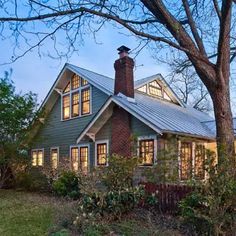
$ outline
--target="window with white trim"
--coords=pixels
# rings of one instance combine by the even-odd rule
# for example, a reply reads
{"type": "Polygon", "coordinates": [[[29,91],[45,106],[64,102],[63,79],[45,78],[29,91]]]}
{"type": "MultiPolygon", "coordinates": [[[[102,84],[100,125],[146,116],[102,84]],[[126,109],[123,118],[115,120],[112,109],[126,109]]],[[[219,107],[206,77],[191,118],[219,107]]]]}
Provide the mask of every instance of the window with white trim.
{"type": "Polygon", "coordinates": [[[67,120],[73,118],[91,114],[91,87],[88,82],[88,81],[79,76],[75,74],[71,77],[71,79],[70,80],[63,91],[62,96],[62,120],[67,120]]]}
{"type": "Polygon", "coordinates": [[[181,142],[180,147],[180,179],[183,180],[197,179],[201,180],[205,178],[205,148],[204,144],[195,142],[181,142]]]}
{"type": "Polygon", "coordinates": [[[103,140],[105,141],[99,141],[95,142],[95,146],[96,150],[95,151],[96,165],[99,166],[107,166],[108,164],[108,140],[103,140]]]}
{"type": "Polygon", "coordinates": [[[205,177],[205,153],[206,155],[205,146],[202,144],[196,144],[195,149],[195,153],[194,170],[194,175],[195,179],[204,179],[205,177]]]}
{"type": "Polygon", "coordinates": [[[155,164],[154,163],[154,157],[155,153],[154,144],[154,139],[144,139],[139,141],[139,156],[141,159],[141,165],[147,166],[155,164]]]}
{"type": "Polygon", "coordinates": [[[32,150],[31,154],[32,158],[32,166],[43,166],[44,150],[42,149],[36,149],[32,150]]]}
{"type": "Polygon", "coordinates": [[[71,147],[71,151],[70,149],[71,155],[71,166],[72,170],[76,172],[80,170],[81,172],[86,173],[88,172],[89,154],[89,147],[88,145],[85,145],[81,146],[77,146],[71,147]]]}
{"type": "Polygon", "coordinates": [[[154,80],[146,84],[136,89],[141,92],[149,95],[155,97],[163,99],[168,101],[173,102],[169,95],[168,94],[165,88],[162,84],[157,81],[159,80],[154,80]]]}
{"type": "Polygon", "coordinates": [[[56,169],[58,168],[59,158],[59,148],[51,148],[50,153],[51,161],[51,165],[52,169],[56,169]]]}

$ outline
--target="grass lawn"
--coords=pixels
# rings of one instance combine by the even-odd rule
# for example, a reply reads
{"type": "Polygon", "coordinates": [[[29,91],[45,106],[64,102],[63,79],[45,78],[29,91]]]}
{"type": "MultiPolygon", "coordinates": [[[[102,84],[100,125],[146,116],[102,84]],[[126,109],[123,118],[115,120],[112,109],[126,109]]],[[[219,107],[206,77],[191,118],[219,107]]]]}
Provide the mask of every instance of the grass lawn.
{"type": "MultiPolygon", "coordinates": [[[[41,194],[35,193],[20,192],[12,190],[0,190],[0,236],[41,236],[45,235],[56,236],[61,236],[80,235],[75,229],[72,223],[75,218],[78,205],[78,203],[41,194]]],[[[158,216],[151,216],[149,212],[138,208],[137,211],[131,212],[130,214],[123,216],[121,220],[108,222],[105,220],[94,225],[89,225],[84,230],[82,235],[93,236],[101,236],[105,235],[120,236],[147,236],[151,235],[166,236],[177,236],[184,235],[174,227],[171,226],[173,219],[163,219],[158,216]]]]}
{"type": "Polygon", "coordinates": [[[0,235],[3,236],[31,236],[35,235],[39,236],[44,235],[48,235],[48,231],[54,225],[55,218],[60,211],[63,205],[60,201],[55,199],[55,198],[35,193],[18,192],[11,190],[0,190],[0,235]]]}

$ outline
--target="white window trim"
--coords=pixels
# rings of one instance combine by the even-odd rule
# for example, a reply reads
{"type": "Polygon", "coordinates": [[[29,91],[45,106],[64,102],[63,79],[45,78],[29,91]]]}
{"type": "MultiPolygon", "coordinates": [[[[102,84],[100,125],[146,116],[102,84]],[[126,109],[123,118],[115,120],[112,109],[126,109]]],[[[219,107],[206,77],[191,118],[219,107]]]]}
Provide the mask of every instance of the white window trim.
{"type": "Polygon", "coordinates": [[[151,167],[157,164],[157,135],[149,135],[147,136],[139,136],[137,140],[138,140],[137,155],[139,158],[140,156],[140,149],[139,151],[140,146],[139,142],[143,140],[153,140],[154,142],[154,157],[153,164],[151,165],[147,165],[139,164],[140,167],[151,167]]]}
{"type": "Polygon", "coordinates": [[[54,146],[56,147],[51,147],[50,150],[50,164],[52,168],[52,158],[51,160],[52,156],[51,156],[53,148],[55,150],[56,148],[57,152],[57,156],[58,154],[57,159],[57,169],[59,166],[59,162],[60,164],[59,158],[60,160],[60,155],[59,148],[60,150],[59,146],[54,146]]]}
{"type": "Polygon", "coordinates": [[[32,156],[34,155],[32,155],[34,151],[39,152],[37,151],[42,151],[43,155],[42,160],[42,166],[38,165],[38,155],[37,153],[37,158],[36,162],[37,162],[35,166],[31,165],[34,167],[43,167],[44,165],[44,148],[34,148],[36,149],[32,149],[31,152],[31,164],[32,162],[32,156]]]}
{"type": "Polygon", "coordinates": [[[88,84],[84,86],[80,86],[79,88],[72,90],[71,79],[70,80],[70,91],[66,93],[61,92],[61,121],[66,121],[82,117],[91,115],[92,113],[92,85],[88,83],[88,84]],[[82,90],[86,89],[89,88],[90,92],[90,112],[82,115],[82,102],[81,96],[82,90]],[[79,91],[79,116],[73,117],[72,116],[72,94],[79,91]],[[70,114],[68,119],[63,119],[63,97],[67,95],[71,96],[70,97],[70,114]]]}
{"type": "Polygon", "coordinates": [[[108,160],[109,154],[109,140],[107,139],[103,139],[105,140],[101,140],[95,141],[95,167],[101,167],[105,166],[103,167],[109,166],[109,158],[108,160]],[[106,165],[98,165],[97,162],[97,145],[99,144],[103,144],[101,143],[106,143],[107,147],[107,158],[106,165]]]}
{"type": "MultiPolygon", "coordinates": [[[[178,144],[178,167],[179,167],[178,171],[179,175],[179,179],[181,182],[185,182],[191,180],[197,180],[195,179],[195,153],[196,145],[199,144],[203,145],[206,149],[206,144],[204,142],[200,142],[185,141],[182,142],[187,142],[191,143],[192,155],[192,177],[188,180],[182,180],[181,177],[181,165],[182,167],[181,158],[181,142],[179,139],[178,144]]],[[[204,172],[204,178],[200,180],[198,180],[196,181],[205,181],[207,177],[207,174],[205,169],[204,172]]],[[[206,152],[204,157],[206,161],[207,156],[206,158],[206,152]]]]}
{"type": "Polygon", "coordinates": [[[70,145],[70,156],[69,154],[70,158],[70,168],[72,171],[72,162],[71,149],[74,148],[78,148],[78,167],[80,167],[80,148],[83,147],[87,147],[88,149],[88,173],[90,170],[90,144],[86,143],[84,144],[74,145],[70,145]]]}

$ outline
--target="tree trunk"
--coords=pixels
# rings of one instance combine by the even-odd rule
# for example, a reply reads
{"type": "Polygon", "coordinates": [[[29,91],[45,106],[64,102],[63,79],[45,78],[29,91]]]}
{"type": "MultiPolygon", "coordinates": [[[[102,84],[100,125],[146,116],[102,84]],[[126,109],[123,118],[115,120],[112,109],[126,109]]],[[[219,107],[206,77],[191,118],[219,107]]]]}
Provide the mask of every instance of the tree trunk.
{"type": "MultiPolygon", "coordinates": [[[[216,133],[217,145],[218,157],[219,163],[222,158],[229,158],[234,162],[235,162],[235,158],[234,153],[235,155],[234,146],[234,139],[233,122],[231,108],[230,103],[230,99],[229,82],[228,84],[227,82],[220,86],[215,86],[215,90],[214,88],[210,93],[213,102],[216,124],[216,133]]],[[[228,80],[223,80],[226,81],[228,80]]]]}

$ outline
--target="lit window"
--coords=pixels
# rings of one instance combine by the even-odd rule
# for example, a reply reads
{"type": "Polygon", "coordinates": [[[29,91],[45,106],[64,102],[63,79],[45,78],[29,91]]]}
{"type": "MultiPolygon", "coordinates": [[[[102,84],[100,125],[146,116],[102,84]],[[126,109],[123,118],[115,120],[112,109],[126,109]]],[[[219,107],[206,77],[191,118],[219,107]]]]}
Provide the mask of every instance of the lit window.
{"type": "Polygon", "coordinates": [[[82,78],[81,81],[81,85],[84,86],[88,84],[88,81],[82,78]]]}
{"type": "Polygon", "coordinates": [[[152,95],[162,97],[162,90],[160,86],[157,82],[158,81],[154,81],[150,83],[149,84],[149,93],[152,95]]]}
{"type": "Polygon", "coordinates": [[[70,117],[70,95],[65,95],[67,96],[63,96],[63,119],[69,119],[70,117]]]}
{"type": "Polygon", "coordinates": [[[181,180],[187,180],[191,178],[192,172],[192,143],[188,142],[181,142],[180,156],[181,162],[181,180]]]}
{"type": "Polygon", "coordinates": [[[82,99],[82,115],[90,113],[90,89],[88,88],[89,89],[82,90],[82,95],[81,93],[82,99]]]}
{"type": "Polygon", "coordinates": [[[72,170],[74,171],[78,171],[79,162],[78,164],[79,157],[78,148],[79,147],[74,147],[72,148],[71,149],[71,160],[72,170]]]}
{"type": "Polygon", "coordinates": [[[165,91],[164,94],[163,98],[166,100],[171,101],[171,99],[167,94],[165,91]]]}
{"type": "Polygon", "coordinates": [[[81,172],[86,173],[88,172],[88,153],[88,146],[84,146],[79,148],[77,147],[72,147],[71,150],[71,164],[72,170],[78,172],[76,171],[81,170],[81,172]]]}
{"type": "Polygon", "coordinates": [[[32,165],[35,166],[42,166],[43,164],[43,150],[41,149],[36,149],[32,151],[32,165]]]}
{"type": "Polygon", "coordinates": [[[143,140],[139,141],[139,155],[142,161],[141,164],[144,165],[153,165],[154,161],[154,140],[152,139],[148,140],[143,140]]]}
{"type": "Polygon", "coordinates": [[[138,87],[138,91],[145,93],[147,93],[147,85],[145,85],[139,88],[138,87]]]}
{"type": "Polygon", "coordinates": [[[58,165],[59,157],[58,158],[59,154],[58,152],[59,152],[58,148],[52,148],[51,151],[51,165],[53,169],[57,169],[58,165]]]}
{"type": "Polygon", "coordinates": [[[195,160],[194,177],[197,179],[204,179],[205,175],[205,169],[204,171],[205,161],[205,148],[203,144],[196,144],[195,151],[195,160]]]}
{"type": "Polygon", "coordinates": [[[62,115],[61,113],[62,120],[66,120],[84,115],[90,115],[91,110],[91,106],[90,102],[91,98],[91,94],[90,87],[88,81],[75,74],[74,74],[64,90],[62,96],[62,115]]]}
{"type": "Polygon", "coordinates": [[[107,143],[99,143],[96,145],[97,155],[96,157],[97,163],[98,166],[103,166],[107,165],[107,158],[108,152],[107,147],[107,143]]]}
{"type": "Polygon", "coordinates": [[[64,93],[68,93],[70,90],[70,81],[65,88],[63,92],[64,93]]]}
{"type": "Polygon", "coordinates": [[[76,92],[72,94],[72,117],[80,116],[79,115],[79,92],[76,92]]]}
{"type": "Polygon", "coordinates": [[[88,147],[80,147],[80,168],[83,173],[87,173],[88,169],[88,147]]]}
{"type": "Polygon", "coordinates": [[[77,75],[73,75],[72,80],[72,88],[73,90],[79,88],[80,86],[80,77],[77,75]]]}

